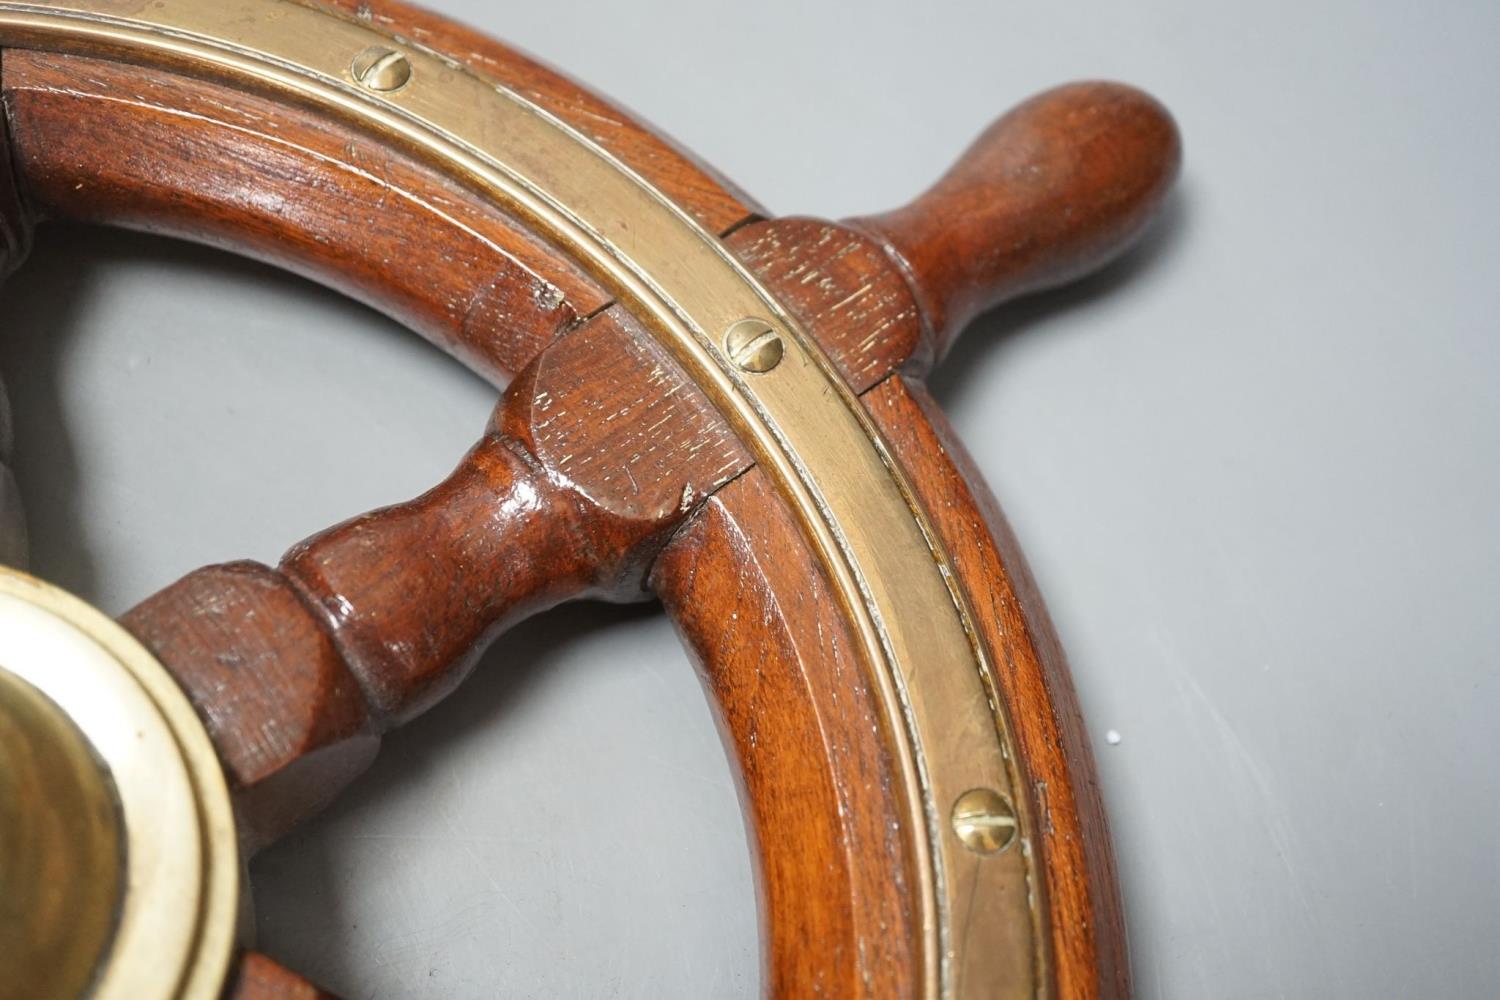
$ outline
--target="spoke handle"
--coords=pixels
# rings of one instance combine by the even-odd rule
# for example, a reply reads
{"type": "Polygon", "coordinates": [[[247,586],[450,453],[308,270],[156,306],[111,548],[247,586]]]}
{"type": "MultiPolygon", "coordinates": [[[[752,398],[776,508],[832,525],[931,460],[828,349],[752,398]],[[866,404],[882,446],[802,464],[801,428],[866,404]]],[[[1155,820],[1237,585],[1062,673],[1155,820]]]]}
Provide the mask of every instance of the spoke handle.
{"type": "Polygon", "coordinates": [[[1031,98],[996,120],[930,189],[908,205],[886,213],[849,220],[851,226],[874,237],[907,275],[940,357],[957,333],[979,312],[1012,297],[1066,283],[1100,267],[1126,248],[1145,228],[1176,177],[1181,161],[1181,139],[1171,115],[1154,98],[1132,87],[1108,82],[1083,82],[1060,86],[1031,98]]]}

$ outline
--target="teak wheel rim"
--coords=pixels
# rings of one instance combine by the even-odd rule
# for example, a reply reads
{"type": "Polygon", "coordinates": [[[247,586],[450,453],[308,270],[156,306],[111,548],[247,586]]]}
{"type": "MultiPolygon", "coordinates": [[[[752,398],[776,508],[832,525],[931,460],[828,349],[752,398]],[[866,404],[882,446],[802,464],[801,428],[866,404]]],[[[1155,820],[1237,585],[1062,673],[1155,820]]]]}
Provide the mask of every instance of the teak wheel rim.
{"type": "MultiPolygon", "coordinates": [[[[1023,767],[1023,759],[1058,743],[1052,699],[1067,692],[1049,687],[1057,678],[1040,680],[1040,705],[1048,714],[1018,719],[1017,748],[1007,747],[1006,707],[1016,698],[1017,677],[1037,671],[1038,643],[1045,643],[1045,621],[1012,620],[1006,626],[1016,638],[1009,639],[997,631],[997,622],[975,619],[965,610],[966,593],[984,573],[1004,584],[986,599],[1002,603],[986,613],[1014,617],[1018,587],[1025,590],[1024,572],[1006,541],[1001,523],[991,519],[990,533],[1000,533],[999,542],[988,533],[974,552],[960,534],[968,529],[949,522],[938,525],[948,515],[933,504],[948,505],[955,496],[965,511],[984,507],[983,491],[964,484],[963,457],[945,435],[940,417],[929,410],[919,386],[908,386],[890,373],[875,371],[876,380],[862,380],[854,388],[872,395],[857,403],[833,367],[809,341],[805,341],[790,313],[761,292],[757,280],[717,244],[705,244],[706,261],[715,259],[750,297],[735,305],[734,283],[715,285],[711,269],[674,275],[673,267],[692,267],[692,254],[685,260],[659,260],[649,267],[635,267],[617,257],[618,246],[598,231],[650,213],[652,200],[636,203],[624,216],[570,213],[522,171],[509,176],[506,205],[592,266],[595,276],[670,333],[674,325],[687,335],[665,340],[678,349],[677,362],[699,363],[696,390],[718,395],[720,417],[727,411],[754,455],[772,473],[750,475],[749,455],[743,454],[737,442],[724,443],[724,464],[714,468],[710,481],[686,482],[675,512],[670,504],[660,509],[679,519],[660,522],[669,528],[696,511],[717,516],[746,501],[780,509],[790,494],[796,518],[738,536],[748,546],[740,555],[755,556],[755,547],[773,541],[810,558],[809,571],[828,578],[822,592],[843,609],[844,620],[830,622],[858,644],[863,633],[867,660],[878,663],[889,651],[883,650],[877,616],[860,614],[862,606],[880,607],[879,595],[860,590],[870,583],[856,572],[851,580],[839,579],[842,555],[838,530],[858,520],[829,513],[818,504],[828,498],[815,487],[798,494],[798,483],[807,486],[797,447],[787,448],[777,434],[790,430],[756,410],[767,403],[747,388],[761,379],[773,395],[778,378],[796,372],[808,373],[800,388],[820,386],[841,400],[845,420],[853,420],[861,436],[842,439],[868,449],[866,464],[882,465],[891,473],[891,487],[907,507],[908,531],[914,525],[926,548],[913,548],[902,557],[907,567],[934,560],[962,641],[972,643],[972,655],[982,665],[988,648],[1024,653],[1019,669],[1008,654],[1005,670],[980,666],[979,694],[970,693],[959,701],[977,709],[1003,752],[990,754],[998,762],[983,780],[945,776],[952,786],[943,793],[907,797],[904,810],[893,805],[902,794],[891,793],[892,830],[885,834],[884,867],[857,876],[876,886],[883,878],[895,886],[890,889],[898,929],[893,960],[902,968],[884,981],[883,990],[941,995],[979,990],[984,975],[996,975],[1007,990],[1020,994],[1091,991],[1123,985],[1121,956],[1106,912],[1104,926],[1091,917],[1100,906],[1107,911],[1113,892],[1102,831],[1069,827],[1079,807],[1072,798],[1071,769],[1087,778],[1086,744],[1072,744],[1073,762],[1057,761],[1048,775],[1061,775],[1047,803],[1048,822],[1042,826],[1032,817],[1038,791],[1024,786],[1010,769],[1023,767]],[[1009,892],[988,893],[986,899],[1004,901],[1010,915],[998,925],[1014,937],[997,949],[994,930],[978,936],[1002,958],[998,963],[982,954],[983,948],[964,948],[958,955],[954,940],[951,901],[945,901],[955,857],[986,871],[1001,863],[1025,874],[1009,892]],[[701,284],[724,294],[706,296],[707,321],[676,309],[682,296],[675,298],[655,286],[662,281],[692,290],[701,284]],[[914,454],[936,456],[939,484],[901,482],[902,459],[891,457],[898,443],[906,461],[914,454]],[[1019,820],[1022,832],[1013,847],[1007,840],[994,840],[992,853],[983,837],[970,842],[975,829],[1019,820]],[[767,327],[740,343],[718,338],[753,318],[767,327]],[[883,407],[922,428],[937,427],[936,435],[912,435],[908,426],[892,425],[883,407]],[[964,543],[952,566],[946,565],[944,538],[964,543]],[[1103,851],[1094,870],[1084,871],[1078,858],[1103,851]],[[1058,893],[1058,909],[1051,909],[1050,897],[1058,893]],[[1053,833],[1054,814],[1063,832],[1053,833]],[[768,478],[774,488],[762,496],[768,478]],[[948,850],[946,863],[934,859],[948,850]]],[[[236,749],[226,743],[211,701],[214,688],[183,674],[184,663],[191,664],[193,642],[179,643],[168,625],[204,619],[206,603],[216,592],[234,595],[213,605],[213,615],[272,607],[296,624],[303,651],[319,671],[319,697],[338,702],[337,732],[324,731],[315,738],[342,741],[350,749],[330,766],[345,781],[350,768],[357,770],[374,746],[367,737],[422,710],[461,676],[462,666],[439,678],[432,669],[444,656],[462,659],[465,646],[510,620],[506,601],[515,603],[514,614],[526,614],[566,597],[564,592],[629,592],[649,582],[666,599],[701,659],[709,665],[718,653],[696,638],[681,597],[698,577],[696,563],[677,555],[691,532],[675,535],[663,550],[649,523],[653,508],[645,500],[605,506],[606,521],[593,527],[618,538],[599,538],[584,546],[594,557],[611,544],[649,553],[644,564],[628,559],[622,565],[585,559],[570,570],[576,578],[515,593],[499,592],[493,620],[458,624],[441,633],[420,638],[421,649],[371,631],[367,604],[381,602],[400,592],[349,576],[349,569],[384,531],[410,543],[422,544],[427,530],[422,505],[449,506],[470,496],[504,495],[524,505],[540,491],[560,493],[533,411],[547,408],[550,393],[542,353],[578,360],[584,333],[569,331],[541,352],[512,387],[483,442],[466,458],[464,466],[433,494],[389,511],[363,517],[292,549],[278,571],[243,563],[194,573],[125,617],[131,629],[175,671],[205,714],[234,782],[246,786],[238,801],[250,814],[257,810],[253,785],[276,770],[260,759],[261,752],[321,753],[317,744],[236,749]]],[[[301,104],[316,104],[346,121],[363,118],[387,141],[420,150],[427,140],[412,132],[409,113],[392,110],[423,94],[421,82],[431,76],[474,83],[451,62],[405,42],[372,32],[368,26],[331,18],[300,4],[266,2],[251,6],[296,22],[299,17],[336,26],[350,44],[304,54],[327,85],[320,92],[294,80],[298,58],[259,59],[244,35],[233,33],[247,29],[253,36],[254,20],[237,25],[217,48],[203,43],[219,11],[212,5],[62,3],[45,5],[0,3],[0,29],[6,42],[166,66],[200,80],[232,79],[257,93],[296,96],[301,104]],[[143,25],[142,18],[181,18],[181,23],[143,25]],[[385,47],[377,59],[372,41],[385,47]]],[[[929,278],[952,286],[943,294],[956,305],[938,321],[930,309],[915,308],[904,321],[908,330],[916,326],[908,317],[921,316],[919,342],[912,351],[935,353],[972,309],[1001,293],[994,277],[970,269],[934,268],[892,233],[902,228],[897,215],[864,220],[857,231],[869,234],[857,245],[868,267],[899,268],[889,294],[901,301],[929,278]],[[983,281],[996,286],[982,293],[953,283],[983,281]]],[[[1112,101],[1123,98],[1128,112],[1152,120],[1153,161],[1143,175],[1145,183],[1118,191],[1106,205],[1124,204],[1119,212],[1110,207],[1091,236],[1086,255],[1095,262],[1117,249],[1138,229],[1175,167],[1175,141],[1168,122],[1164,127],[1160,114],[1132,96],[1100,92],[1112,101]]],[[[885,769],[876,780],[893,789],[925,787],[931,781],[915,749],[941,744],[929,736],[901,749],[902,734],[920,732],[909,700],[876,669],[867,705],[875,710],[873,732],[884,726],[886,743],[870,758],[885,769]]],[[[864,957],[874,939],[845,928],[826,940],[817,940],[835,954],[813,958],[807,964],[777,962],[780,988],[822,986],[822,978],[786,979],[790,975],[829,977],[853,992],[861,976],[868,992],[871,975],[885,975],[864,957]]],[[[1078,264],[1050,259],[1016,260],[1011,289],[1037,286],[1076,273],[1078,264]]],[[[445,155],[474,178],[484,173],[481,150],[474,143],[453,142],[445,155]]],[[[849,791],[847,773],[818,779],[840,787],[822,787],[819,809],[832,810],[836,805],[841,818],[849,791]]],[[[588,337],[633,336],[629,315],[612,310],[588,337]]],[[[360,16],[371,19],[370,6],[414,20],[421,31],[438,38],[446,28],[398,6],[360,5],[360,16]]],[[[801,911],[776,909],[775,948],[808,947],[809,941],[796,942],[783,918],[797,919],[801,911]]],[[[686,211],[675,209],[668,198],[652,195],[669,222],[693,230],[686,211]]],[[[848,856],[852,843],[849,828],[830,828],[834,841],[824,846],[848,856]]],[[[659,372],[670,360],[655,361],[644,344],[635,360],[643,373],[654,363],[659,372]]],[[[819,475],[835,473],[843,455],[814,469],[813,486],[819,475]]],[[[806,762],[814,770],[836,768],[831,759],[816,761],[816,748],[806,762]]],[[[500,352],[478,348],[472,358],[490,364],[500,352]]],[[[778,578],[768,565],[761,581],[775,600],[777,594],[770,582],[778,578]]],[[[598,178],[629,177],[614,165],[598,178]]],[[[825,720],[815,712],[806,721],[818,731],[825,720]]],[[[283,636],[250,636],[256,642],[283,642],[283,636]]],[[[566,497],[555,497],[554,509],[566,514],[566,497]]],[[[537,175],[545,183],[547,164],[534,164],[537,175]]],[[[794,642],[785,653],[794,660],[802,658],[794,642]]],[[[851,370],[848,357],[837,360],[846,377],[851,370]]],[[[1004,270],[1008,262],[990,262],[987,267],[1004,270]]],[[[974,732],[972,723],[960,723],[959,731],[974,732]]],[[[859,861],[850,855],[841,863],[857,866],[859,861]]],[[[970,756],[949,748],[960,762],[970,756]]],[[[246,662],[273,663],[253,656],[246,662]]],[[[1095,157],[1108,164],[1119,157],[1095,157]]],[[[546,114],[531,115],[546,125],[546,114]]],[[[733,514],[722,525],[734,528],[733,514]]],[[[459,348],[476,350],[460,339],[459,348]]]]}

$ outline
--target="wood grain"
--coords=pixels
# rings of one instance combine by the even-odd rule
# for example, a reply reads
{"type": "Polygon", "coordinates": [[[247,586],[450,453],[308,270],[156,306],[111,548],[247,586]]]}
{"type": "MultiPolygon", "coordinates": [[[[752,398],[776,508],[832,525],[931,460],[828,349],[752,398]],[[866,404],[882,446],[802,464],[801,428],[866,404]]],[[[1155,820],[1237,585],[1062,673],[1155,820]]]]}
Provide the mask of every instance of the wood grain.
{"type": "Polygon", "coordinates": [[[851,220],[848,224],[877,238],[911,282],[940,358],[959,331],[983,310],[1014,297],[1074,280],[1102,266],[1132,243],[1150,221],[1175,180],[1181,161],[1181,139],[1172,117],[1154,98],[1132,87],[1108,82],[1083,82],[1055,88],[1022,103],[992,124],[929,191],[907,205],[888,213],[851,220]]]}
{"type": "Polygon", "coordinates": [[[450,477],[420,498],[359,516],[292,547],[276,569],[243,562],[198,570],[137,605],[120,620],[177,676],[204,719],[226,765],[249,850],[270,842],[329,801],[372,760],[380,733],[415,716],[453,690],[491,641],[513,624],[567,599],[643,600],[649,563],[671,533],[707,496],[751,466],[748,454],[704,396],[635,320],[615,306],[544,349],[503,396],[487,431],[450,477]]]}
{"type": "Polygon", "coordinates": [[[852,388],[861,392],[898,370],[924,370],[932,361],[931,344],[925,333],[919,308],[906,282],[875,241],[844,226],[810,218],[781,218],[755,222],[735,231],[725,240],[729,247],[806,326],[852,388]]]}
{"type": "Polygon", "coordinates": [[[280,572],[256,563],[242,562],[199,569],[135,606],[120,621],[173,673],[205,722],[235,796],[242,838],[251,849],[271,840],[326,803],[335,792],[370,764],[379,740],[357,678],[345,665],[324,625],[280,572]]]}
{"type": "Polygon", "coordinates": [[[1041,836],[1033,848],[1039,851],[1045,878],[1043,892],[1059,997],[1125,996],[1130,989],[1122,907],[1104,810],[1088,736],[1061,648],[1025,560],[1004,515],[942,413],[921,384],[894,376],[862,396],[867,408],[907,472],[951,556],[958,577],[975,611],[974,620],[997,671],[994,679],[1019,750],[1018,758],[1041,836]]]}
{"type": "Polygon", "coordinates": [[[694,658],[736,763],[757,856],[767,993],[776,996],[911,996],[917,987],[921,933],[910,828],[901,798],[899,767],[882,732],[885,716],[849,625],[799,525],[758,468],[720,490],[677,535],[656,563],[651,580],[694,658]]]}
{"type": "Polygon", "coordinates": [[[52,52],[10,51],[3,61],[3,97],[32,210],[41,217],[114,225],[193,240],[276,264],[356,297],[409,326],[493,380],[502,383],[520,370],[550,341],[611,302],[596,282],[489,202],[396,149],[372,142],[352,129],[256,96],[164,72],[52,52]]]}
{"type": "Polygon", "coordinates": [[[725,241],[806,323],[852,387],[862,392],[895,372],[920,377],[942,358],[956,336],[979,312],[1016,297],[1074,279],[1105,266],[1138,239],[1170,189],[1181,163],[1181,141],[1170,115],[1150,96],[1117,83],[1083,83],[1057,88],[1034,97],[993,123],[932,190],[894,212],[835,223],[809,218],[761,219],[733,232],[725,241]]]}
{"type": "Polygon", "coordinates": [[[391,33],[445,54],[481,74],[493,78],[540,105],[588,137],[650,181],[712,233],[724,233],[763,211],[731,182],[656,129],[558,71],[494,39],[447,18],[395,0],[324,0],[325,4],[391,33]]]}

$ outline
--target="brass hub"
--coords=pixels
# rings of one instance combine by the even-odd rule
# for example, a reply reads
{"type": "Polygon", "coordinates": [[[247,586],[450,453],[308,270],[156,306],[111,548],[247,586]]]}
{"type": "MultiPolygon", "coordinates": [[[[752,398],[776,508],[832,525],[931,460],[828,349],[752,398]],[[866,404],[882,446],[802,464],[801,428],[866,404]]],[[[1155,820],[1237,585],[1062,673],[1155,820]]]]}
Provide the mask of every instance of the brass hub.
{"type": "Polygon", "coordinates": [[[0,996],[76,997],[84,994],[114,929],[121,896],[124,843],[114,782],[84,736],[59,707],[29,683],[0,666],[0,954],[7,955],[7,976],[0,984],[0,996]]]}
{"type": "Polygon", "coordinates": [[[0,1000],[64,1000],[86,995],[97,1000],[209,1000],[221,995],[234,946],[240,906],[240,864],[228,791],[206,731],[168,672],[116,623],[71,596],[16,571],[0,568],[0,957],[0,1000]]]}

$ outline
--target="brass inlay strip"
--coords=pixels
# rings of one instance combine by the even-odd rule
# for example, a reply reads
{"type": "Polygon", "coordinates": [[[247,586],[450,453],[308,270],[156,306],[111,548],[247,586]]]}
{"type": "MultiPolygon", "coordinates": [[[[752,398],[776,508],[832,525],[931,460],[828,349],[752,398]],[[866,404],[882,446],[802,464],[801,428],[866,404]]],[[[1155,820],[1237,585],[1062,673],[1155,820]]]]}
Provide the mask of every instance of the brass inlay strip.
{"type": "Polygon", "coordinates": [[[918,865],[924,996],[1032,996],[1046,991],[1049,977],[1033,872],[1031,825],[1008,751],[1003,713],[987,691],[988,666],[944,552],[906,479],[863,409],[810,338],[715,238],[638,176],[574,130],[519,95],[431,51],[400,43],[402,81],[392,89],[362,85],[350,68],[357,57],[393,40],[369,26],[288,0],[71,0],[29,5],[0,0],[0,44],[61,49],[155,64],[280,93],[396,141],[476,184],[570,252],[638,315],[731,420],[794,506],[850,613],[889,712],[888,728],[897,742],[918,865]],[[967,849],[950,823],[950,810],[966,791],[988,788],[1005,794],[1022,816],[1017,848],[987,855],[967,849]],[[783,357],[763,374],[742,367],[724,353],[723,339],[734,323],[762,319],[781,336],[783,357]]]}

